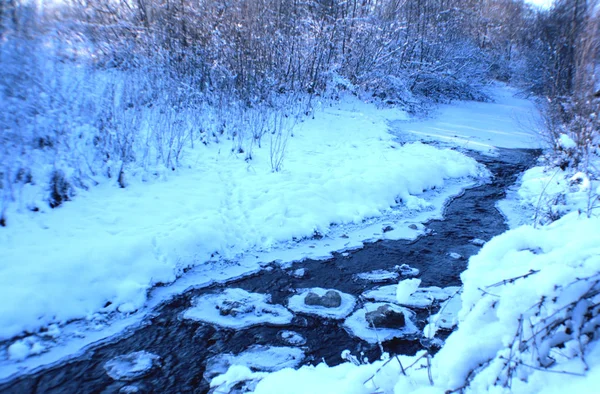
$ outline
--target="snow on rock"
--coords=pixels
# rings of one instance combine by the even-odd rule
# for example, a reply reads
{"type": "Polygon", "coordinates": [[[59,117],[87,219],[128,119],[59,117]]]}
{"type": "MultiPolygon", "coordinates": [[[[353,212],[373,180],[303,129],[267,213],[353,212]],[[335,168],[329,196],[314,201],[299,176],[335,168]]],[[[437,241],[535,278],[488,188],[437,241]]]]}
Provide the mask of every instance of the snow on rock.
{"type": "Polygon", "coordinates": [[[354,310],[356,302],[356,298],[353,296],[333,289],[313,288],[308,289],[300,289],[300,294],[297,294],[291,297],[288,302],[288,307],[295,312],[305,313],[333,319],[342,319],[349,315],[354,310]],[[316,304],[309,301],[315,295],[322,298],[326,296],[328,292],[336,292],[339,296],[339,302],[338,306],[333,306],[329,307],[319,304],[318,300],[316,304]],[[310,304],[306,304],[308,300],[310,304]]]}
{"type": "Polygon", "coordinates": [[[296,367],[301,363],[305,356],[304,351],[296,347],[279,347],[255,345],[249,348],[245,351],[236,355],[230,353],[220,354],[207,360],[204,377],[209,381],[218,375],[225,373],[231,366],[235,365],[247,367],[254,371],[262,371],[271,372],[286,368],[292,368],[296,367]]]}
{"type": "Polygon", "coordinates": [[[420,279],[408,279],[401,281],[397,284],[396,289],[396,303],[403,304],[407,302],[412,294],[415,292],[420,285],[421,281],[420,279]]]}
{"type": "Polygon", "coordinates": [[[407,276],[411,277],[418,276],[420,272],[417,268],[410,267],[410,266],[406,264],[403,264],[399,266],[396,266],[396,268],[400,273],[403,276],[407,276]]]}
{"type": "Polygon", "coordinates": [[[108,361],[104,364],[104,368],[107,374],[114,380],[129,381],[137,379],[150,373],[152,369],[158,366],[160,362],[160,356],[144,351],[139,351],[124,355],[118,356],[108,361]]]}
{"type": "Polygon", "coordinates": [[[299,268],[301,269],[297,269],[293,271],[292,271],[291,275],[296,278],[301,278],[305,277],[306,273],[306,270],[303,268],[299,268]]]}
{"type": "Polygon", "coordinates": [[[449,256],[454,259],[461,259],[464,257],[460,254],[455,252],[452,252],[448,253],[449,256]]]}
{"type": "Polygon", "coordinates": [[[262,324],[280,325],[284,325],[288,323],[292,320],[293,316],[284,306],[270,304],[270,296],[265,294],[251,293],[239,288],[229,288],[220,293],[211,293],[196,297],[192,302],[192,307],[186,310],[183,314],[183,318],[201,321],[225,327],[240,329],[262,324]]]}
{"type": "Polygon", "coordinates": [[[350,334],[360,338],[370,343],[376,343],[386,341],[395,338],[400,338],[413,335],[417,332],[417,328],[412,320],[416,314],[406,308],[391,304],[385,303],[367,303],[360,309],[346,319],[343,326],[350,334]],[[404,326],[399,328],[373,328],[371,323],[367,321],[367,314],[377,311],[381,307],[386,307],[397,313],[404,314],[404,326]]]}
{"type": "Polygon", "coordinates": [[[394,280],[397,280],[399,276],[398,272],[383,270],[374,270],[369,272],[356,274],[355,277],[357,279],[371,282],[376,283],[386,282],[394,280]]]}
{"type": "Polygon", "coordinates": [[[294,346],[301,346],[306,344],[306,339],[300,334],[294,331],[283,330],[277,333],[278,339],[287,345],[294,346]]]}
{"type": "MultiPolygon", "coordinates": [[[[434,301],[445,301],[453,295],[457,293],[460,287],[452,287],[441,288],[433,286],[431,287],[417,288],[401,305],[411,308],[425,309],[432,305],[434,301]]],[[[364,298],[378,302],[398,303],[397,296],[397,285],[387,285],[366,291],[363,295],[364,298]]]]}

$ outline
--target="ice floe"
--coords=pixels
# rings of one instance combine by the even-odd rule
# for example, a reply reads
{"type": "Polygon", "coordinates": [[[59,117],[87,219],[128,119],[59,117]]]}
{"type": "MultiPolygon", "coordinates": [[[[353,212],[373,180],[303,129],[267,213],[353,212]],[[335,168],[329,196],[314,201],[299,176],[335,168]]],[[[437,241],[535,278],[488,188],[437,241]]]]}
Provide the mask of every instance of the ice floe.
{"type": "Polygon", "coordinates": [[[229,328],[240,329],[262,324],[280,325],[284,325],[288,323],[292,320],[293,316],[286,308],[280,305],[275,305],[270,303],[270,295],[266,294],[251,293],[239,288],[230,288],[220,293],[205,294],[195,298],[192,302],[193,306],[183,313],[183,318],[201,321],[229,328]]]}
{"type": "Polygon", "coordinates": [[[278,339],[287,345],[294,346],[301,346],[306,344],[306,339],[300,334],[294,331],[287,330],[283,330],[277,333],[278,339]]]}
{"type": "Polygon", "coordinates": [[[106,362],[104,365],[106,372],[112,379],[126,381],[134,380],[146,375],[160,363],[160,356],[144,351],[139,351],[124,355],[118,356],[106,362]]]}
{"type": "Polygon", "coordinates": [[[254,371],[262,371],[271,372],[286,368],[293,368],[299,366],[305,356],[304,350],[296,347],[281,347],[254,345],[249,348],[245,351],[236,355],[230,353],[220,354],[207,360],[204,377],[209,381],[216,376],[225,373],[231,366],[235,365],[244,366],[254,371]]]}
{"type": "MultiPolygon", "coordinates": [[[[399,304],[412,308],[425,309],[432,305],[434,301],[444,301],[456,294],[460,287],[454,287],[454,286],[443,288],[433,286],[431,287],[417,288],[405,301],[399,304]]],[[[362,296],[366,299],[381,302],[398,303],[397,294],[398,285],[386,285],[365,292],[362,296]]]]}
{"type": "Polygon", "coordinates": [[[398,272],[382,270],[373,270],[373,271],[362,273],[356,274],[355,277],[357,279],[377,283],[387,282],[392,280],[396,280],[400,277],[398,272]]]}
{"type": "Polygon", "coordinates": [[[452,330],[458,323],[458,314],[462,307],[461,295],[458,292],[460,288],[456,288],[456,290],[447,301],[442,304],[438,313],[429,317],[429,323],[424,330],[424,335],[429,338],[433,338],[438,330],[441,329],[452,330]]]}

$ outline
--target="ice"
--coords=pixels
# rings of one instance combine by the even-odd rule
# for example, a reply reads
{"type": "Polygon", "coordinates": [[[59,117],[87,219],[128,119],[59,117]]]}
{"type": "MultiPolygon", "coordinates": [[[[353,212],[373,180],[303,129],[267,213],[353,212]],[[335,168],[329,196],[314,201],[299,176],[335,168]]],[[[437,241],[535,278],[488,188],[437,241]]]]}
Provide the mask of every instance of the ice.
{"type": "Polygon", "coordinates": [[[240,329],[262,324],[279,325],[284,325],[292,321],[293,315],[285,307],[278,305],[270,304],[270,295],[255,293],[250,293],[242,289],[234,288],[230,288],[220,293],[211,293],[196,297],[192,302],[192,308],[187,309],[183,314],[183,318],[201,321],[225,327],[240,329]]]}
{"type": "MultiPolygon", "coordinates": [[[[443,301],[455,294],[460,288],[454,286],[443,288],[433,286],[429,287],[419,288],[414,291],[402,305],[410,308],[425,309],[431,306],[434,301],[443,301]]],[[[363,297],[367,299],[379,302],[397,303],[397,299],[396,295],[397,285],[386,285],[364,292],[363,297]]]]}
{"type": "Polygon", "coordinates": [[[397,280],[399,276],[398,272],[382,270],[374,270],[369,272],[356,274],[357,279],[363,280],[375,283],[387,282],[393,280],[397,280]]]}
{"type": "Polygon", "coordinates": [[[385,303],[366,303],[363,308],[359,309],[346,319],[343,326],[350,334],[360,338],[370,343],[378,343],[389,340],[393,338],[400,338],[413,335],[418,332],[417,328],[412,320],[416,314],[407,308],[385,303]],[[389,305],[394,311],[403,313],[405,318],[406,326],[400,329],[380,328],[372,328],[366,320],[365,316],[367,312],[375,311],[379,306],[389,305]]]}
{"type": "Polygon", "coordinates": [[[306,339],[300,334],[294,331],[282,330],[277,335],[280,340],[287,345],[294,346],[301,346],[306,344],[306,339]]]}
{"type": "Polygon", "coordinates": [[[397,284],[396,289],[396,299],[397,303],[402,304],[407,302],[412,294],[414,293],[421,283],[421,279],[408,279],[401,281],[397,284]]]}
{"type": "Polygon", "coordinates": [[[229,353],[218,355],[207,360],[204,377],[209,381],[218,375],[225,373],[231,366],[236,365],[247,367],[254,371],[266,371],[270,372],[286,368],[293,368],[298,366],[303,360],[305,356],[303,349],[295,347],[282,347],[255,345],[249,348],[245,351],[236,355],[229,353]]]}
{"type": "Polygon", "coordinates": [[[428,318],[428,323],[424,329],[424,336],[427,338],[433,338],[439,329],[451,330],[458,325],[458,315],[462,307],[461,297],[459,293],[460,288],[456,287],[454,292],[450,294],[451,298],[450,298],[440,306],[439,312],[433,315],[428,318]]]}
{"type": "Polygon", "coordinates": [[[406,264],[401,264],[403,265],[397,266],[397,270],[399,271],[402,276],[418,276],[420,272],[418,269],[411,267],[410,266],[406,264]]]}
{"type": "Polygon", "coordinates": [[[151,370],[159,365],[160,361],[160,356],[144,351],[138,351],[129,354],[118,356],[108,361],[103,365],[106,372],[112,379],[116,380],[129,381],[137,379],[148,374],[151,370]]]}
{"type": "Polygon", "coordinates": [[[334,289],[326,289],[315,287],[317,288],[303,289],[299,289],[300,293],[289,298],[288,307],[295,312],[310,314],[333,319],[343,319],[347,316],[354,310],[356,302],[356,298],[352,295],[341,292],[334,289]],[[339,293],[341,297],[341,303],[339,307],[331,308],[319,305],[305,305],[305,298],[311,291],[319,296],[324,296],[327,291],[333,290],[339,293]]]}
{"type": "Polygon", "coordinates": [[[477,246],[482,246],[487,242],[483,240],[478,238],[474,238],[469,242],[477,246]]]}

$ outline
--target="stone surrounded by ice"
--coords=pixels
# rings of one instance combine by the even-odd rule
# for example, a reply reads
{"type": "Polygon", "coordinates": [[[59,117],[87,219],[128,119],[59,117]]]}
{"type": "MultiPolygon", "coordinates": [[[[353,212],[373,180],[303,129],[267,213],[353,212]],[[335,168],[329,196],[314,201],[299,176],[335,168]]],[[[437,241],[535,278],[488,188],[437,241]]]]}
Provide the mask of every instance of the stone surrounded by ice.
{"type": "Polygon", "coordinates": [[[360,338],[370,343],[376,343],[386,341],[395,338],[400,338],[416,334],[418,330],[412,320],[415,316],[414,312],[406,308],[392,304],[382,303],[366,303],[363,308],[359,309],[344,321],[343,328],[350,334],[360,338]],[[406,323],[404,327],[398,329],[380,328],[372,328],[366,320],[365,316],[367,312],[375,311],[379,306],[389,305],[393,310],[404,313],[406,323]]]}
{"type": "Polygon", "coordinates": [[[126,381],[134,380],[148,374],[155,367],[159,364],[160,358],[159,356],[145,351],[140,351],[118,356],[108,361],[103,365],[106,372],[112,379],[126,381]]]}
{"type": "Polygon", "coordinates": [[[286,330],[281,330],[277,335],[280,340],[286,344],[292,346],[301,346],[306,343],[306,339],[300,334],[294,331],[286,330]]]}
{"type": "Polygon", "coordinates": [[[374,270],[369,272],[361,273],[355,275],[355,278],[375,283],[388,282],[386,281],[397,280],[400,274],[397,272],[382,270],[374,270]]]}
{"type": "Polygon", "coordinates": [[[325,318],[338,319],[342,319],[349,315],[355,308],[356,300],[354,296],[332,289],[317,288],[303,289],[298,289],[300,293],[291,297],[288,302],[288,306],[292,311],[315,315],[317,315],[325,318]],[[337,291],[341,297],[341,305],[336,308],[329,308],[318,305],[306,305],[304,301],[306,296],[311,292],[323,297],[329,290],[337,291]]]}
{"type": "Polygon", "coordinates": [[[399,266],[396,266],[396,268],[402,276],[416,276],[420,273],[419,269],[413,268],[406,264],[403,264],[399,266]]]}
{"type": "Polygon", "coordinates": [[[225,373],[231,366],[236,365],[244,366],[256,371],[262,371],[271,372],[286,368],[293,368],[299,366],[305,356],[304,350],[296,347],[279,347],[271,346],[253,345],[245,351],[236,355],[230,353],[220,354],[207,360],[204,378],[209,381],[216,376],[225,373]]]}
{"type": "MultiPolygon", "coordinates": [[[[445,301],[453,295],[457,293],[460,288],[454,286],[443,288],[433,286],[431,287],[418,288],[402,305],[413,308],[425,309],[431,306],[434,301],[445,301]]],[[[378,302],[382,302],[397,303],[397,285],[386,285],[362,293],[364,298],[378,302]]]]}
{"type": "Polygon", "coordinates": [[[205,294],[195,298],[192,302],[193,306],[183,313],[183,318],[201,321],[225,327],[240,329],[262,324],[280,325],[284,325],[292,321],[293,315],[285,307],[278,305],[270,304],[270,296],[267,294],[251,293],[239,288],[230,288],[220,293],[205,294]]]}

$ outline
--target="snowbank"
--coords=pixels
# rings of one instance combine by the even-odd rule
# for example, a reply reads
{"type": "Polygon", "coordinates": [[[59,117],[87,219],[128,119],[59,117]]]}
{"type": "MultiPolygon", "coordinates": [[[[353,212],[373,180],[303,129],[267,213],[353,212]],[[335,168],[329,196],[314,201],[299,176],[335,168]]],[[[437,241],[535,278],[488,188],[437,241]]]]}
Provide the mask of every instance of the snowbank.
{"type": "MultiPolygon", "coordinates": [[[[349,98],[335,108],[327,108],[299,126],[289,140],[282,171],[274,174],[270,169],[268,141],[262,149],[255,148],[252,161],[247,162],[221,145],[201,146],[185,154],[186,161],[177,172],[159,174],[158,179],[128,179],[128,188],[120,189],[113,183],[105,183],[86,191],[80,191],[75,198],[56,209],[34,213],[26,210],[12,213],[10,226],[0,229],[0,248],[3,254],[0,269],[0,295],[11,302],[0,303],[0,340],[5,340],[25,332],[34,332],[53,323],[61,324],[76,319],[93,319],[99,313],[131,313],[143,307],[147,299],[148,289],[157,284],[172,282],[188,267],[219,258],[231,258],[250,249],[268,249],[284,241],[312,236],[317,231],[325,235],[332,223],[342,224],[359,223],[369,217],[381,216],[399,203],[415,211],[430,209],[427,202],[418,197],[427,189],[444,187],[446,180],[483,175],[482,169],[471,159],[453,150],[441,150],[418,143],[401,146],[387,132],[387,122],[374,107],[349,98]]],[[[400,111],[393,116],[400,118],[404,116],[400,111]]]]}
{"type": "Polygon", "coordinates": [[[253,392],[262,394],[280,392],[300,393],[319,392],[344,393],[441,393],[463,387],[466,393],[563,393],[577,388],[580,392],[594,392],[600,382],[600,348],[596,339],[600,331],[600,218],[588,218],[572,213],[552,224],[538,229],[526,225],[496,237],[484,245],[479,254],[470,259],[468,268],[463,274],[462,308],[458,330],[451,334],[440,351],[427,362],[427,356],[422,352],[413,357],[403,356],[363,365],[348,363],[329,368],[324,364],[303,367],[296,371],[288,369],[261,377],[253,392]],[[407,375],[402,374],[399,359],[407,375]]]}

